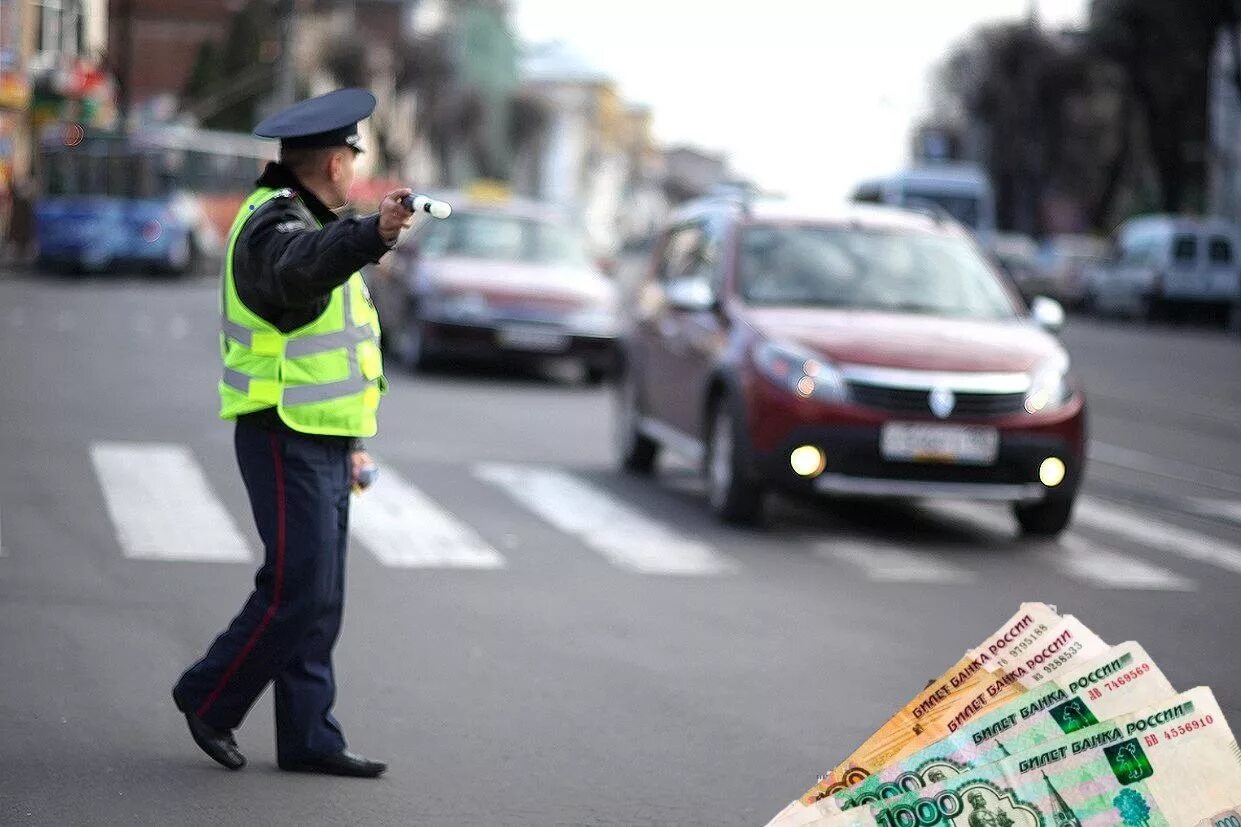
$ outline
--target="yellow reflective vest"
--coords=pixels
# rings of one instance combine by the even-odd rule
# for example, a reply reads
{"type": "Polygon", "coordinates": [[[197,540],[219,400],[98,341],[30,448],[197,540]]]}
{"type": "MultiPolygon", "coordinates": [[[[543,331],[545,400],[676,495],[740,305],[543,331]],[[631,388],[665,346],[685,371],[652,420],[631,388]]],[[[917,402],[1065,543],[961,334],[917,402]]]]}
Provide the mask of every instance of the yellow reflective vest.
{"type": "Polygon", "coordinates": [[[386,390],[379,344],[379,321],[358,271],[332,291],[327,308],[313,321],[286,334],[248,308],[239,297],[234,279],[233,252],[245,222],[270,200],[291,194],[288,190],[260,188],[244,202],[230,230],[223,273],[220,347],[224,371],[219,386],[221,419],[233,419],[240,415],[274,407],[283,421],[293,429],[305,433],[369,438],[377,432],[376,414],[381,394],[386,390]]]}

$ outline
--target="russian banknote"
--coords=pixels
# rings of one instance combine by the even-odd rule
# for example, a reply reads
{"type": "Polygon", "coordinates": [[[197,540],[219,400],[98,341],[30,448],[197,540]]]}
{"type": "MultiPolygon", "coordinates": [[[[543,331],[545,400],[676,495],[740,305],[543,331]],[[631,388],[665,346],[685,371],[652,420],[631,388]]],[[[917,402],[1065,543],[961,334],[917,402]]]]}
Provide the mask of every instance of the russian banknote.
{"type": "MultiPolygon", "coordinates": [[[[1021,605],[1017,612],[961,659],[937,678],[929,682],[923,690],[863,745],[863,749],[873,741],[890,733],[901,723],[907,731],[914,728],[922,729],[919,720],[949,700],[956,692],[975,688],[974,682],[981,677],[990,678],[1000,663],[1009,663],[1038,644],[1064,621],[1055,608],[1044,603],[1028,602],[1021,605]]],[[[771,821],[770,825],[786,824],[788,817],[830,794],[859,782],[869,774],[864,768],[841,765],[822,775],[819,783],[800,799],[792,802],[771,821]]],[[[897,756],[885,761],[876,755],[875,766],[884,766],[897,756]]]]}
{"type": "Polygon", "coordinates": [[[799,799],[805,805],[854,786],[880,768],[896,762],[940,740],[996,706],[1004,704],[1037,687],[1065,669],[1105,654],[1110,647],[1073,616],[1065,616],[1053,625],[1016,623],[1011,629],[1020,630],[971,653],[886,722],[883,727],[799,799]],[[992,666],[1003,657],[1007,666],[993,672],[992,666]]]}
{"type": "MultiPolygon", "coordinates": [[[[835,793],[835,803],[843,809],[925,787],[939,780],[999,760],[1104,721],[1159,702],[1176,694],[1167,678],[1139,644],[1132,641],[1113,647],[1103,656],[1065,670],[1045,685],[955,729],[949,736],[889,766],[880,769],[854,787],[835,793]]],[[[823,810],[831,808],[825,798],[823,810]]]]}
{"type": "Polygon", "coordinates": [[[1041,827],[1045,825],[1088,825],[1095,827],[1181,827],[1218,818],[1227,827],[1241,783],[1241,751],[1211,690],[1201,686],[1156,705],[1084,729],[1066,737],[904,795],[842,813],[838,823],[833,815],[802,821],[802,825],[869,827],[865,817],[852,814],[868,809],[877,827],[1041,827]]]}

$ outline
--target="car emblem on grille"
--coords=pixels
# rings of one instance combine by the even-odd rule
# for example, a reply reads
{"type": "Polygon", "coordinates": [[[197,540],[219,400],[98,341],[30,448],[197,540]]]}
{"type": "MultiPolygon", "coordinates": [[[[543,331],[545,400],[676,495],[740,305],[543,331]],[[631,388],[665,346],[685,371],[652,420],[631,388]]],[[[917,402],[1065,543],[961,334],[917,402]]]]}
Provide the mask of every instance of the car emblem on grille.
{"type": "Polygon", "coordinates": [[[931,412],[938,418],[944,419],[951,415],[954,409],[956,400],[953,391],[947,388],[937,387],[930,392],[928,400],[931,412]]]}

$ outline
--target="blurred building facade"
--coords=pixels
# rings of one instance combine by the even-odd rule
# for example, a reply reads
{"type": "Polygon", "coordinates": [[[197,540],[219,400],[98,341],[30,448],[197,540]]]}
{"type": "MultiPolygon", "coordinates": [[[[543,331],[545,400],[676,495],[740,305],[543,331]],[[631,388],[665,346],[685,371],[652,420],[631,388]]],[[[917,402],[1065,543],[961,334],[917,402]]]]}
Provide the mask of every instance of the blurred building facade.
{"type": "Polygon", "coordinates": [[[0,0],[0,185],[6,200],[14,183],[28,180],[35,172],[36,148],[40,134],[50,126],[71,122],[91,127],[108,128],[115,123],[114,82],[103,63],[107,49],[107,0],[0,0]]]}
{"type": "Polygon", "coordinates": [[[219,44],[227,36],[232,18],[243,7],[243,0],[107,0],[107,9],[109,62],[115,73],[122,98],[121,104],[138,122],[170,118],[177,111],[192,72],[205,44],[219,44]]]}
{"type": "Polygon", "coordinates": [[[522,90],[547,113],[541,130],[520,155],[513,178],[521,192],[579,213],[592,242],[598,251],[613,252],[625,241],[649,233],[667,212],[668,200],[664,192],[666,161],[655,142],[652,130],[653,115],[650,109],[625,103],[613,80],[565,44],[556,42],[531,47],[523,57],[521,68],[522,90]]]}

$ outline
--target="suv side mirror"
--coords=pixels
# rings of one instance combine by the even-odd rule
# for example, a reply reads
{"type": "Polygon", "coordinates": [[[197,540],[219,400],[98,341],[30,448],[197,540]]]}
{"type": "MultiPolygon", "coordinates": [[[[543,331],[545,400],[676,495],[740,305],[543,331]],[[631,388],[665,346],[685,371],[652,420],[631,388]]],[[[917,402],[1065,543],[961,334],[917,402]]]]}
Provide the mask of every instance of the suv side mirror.
{"type": "Polygon", "coordinates": [[[1042,328],[1053,333],[1061,330],[1065,322],[1066,314],[1062,305],[1058,302],[1044,296],[1036,296],[1031,303],[1031,318],[1042,328]]]}
{"type": "Polygon", "coordinates": [[[691,276],[678,277],[667,284],[664,291],[667,302],[674,309],[691,312],[712,311],[717,305],[717,299],[708,276],[691,276]]]}

